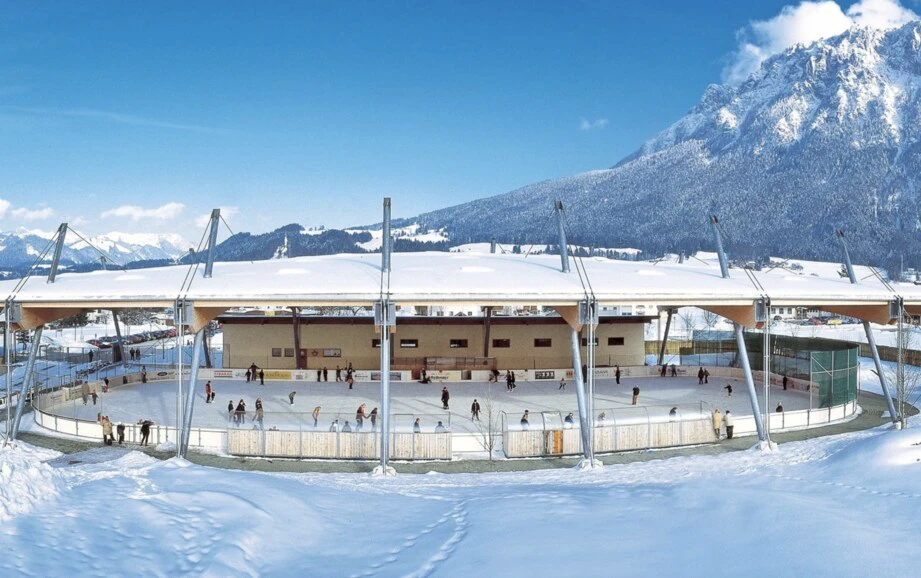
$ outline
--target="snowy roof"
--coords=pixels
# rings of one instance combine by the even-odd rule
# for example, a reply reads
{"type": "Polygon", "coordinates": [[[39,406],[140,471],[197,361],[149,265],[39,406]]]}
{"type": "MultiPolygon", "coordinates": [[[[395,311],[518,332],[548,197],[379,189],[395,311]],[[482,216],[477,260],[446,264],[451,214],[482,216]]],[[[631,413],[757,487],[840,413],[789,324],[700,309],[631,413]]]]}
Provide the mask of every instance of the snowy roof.
{"type": "MultiPolygon", "coordinates": [[[[792,273],[778,268],[764,273],[731,268],[729,279],[723,279],[715,262],[693,260],[680,264],[612,260],[600,257],[571,259],[572,273],[561,273],[559,256],[430,252],[393,254],[388,298],[401,304],[440,304],[445,303],[573,305],[592,292],[601,304],[655,303],[661,306],[695,305],[717,307],[747,306],[767,296],[774,305],[883,306],[896,297],[890,288],[872,275],[853,286],[845,278],[792,273]],[[588,281],[584,286],[579,271],[588,281]]],[[[60,274],[53,285],[38,277],[27,280],[14,299],[26,307],[89,307],[170,306],[180,297],[203,307],[274,304],[282,305],[369,304],[381,298],[382,287],[380,254],[345,254],[250,262],[215,262],[212,278],[203,278],[203,265],[194,274],[187,290],[181,290],[189,273],[189,266],[60,274]]],[[[911,285],[907,294],[921,305],[921,288],[911,285]]],[[[8,295],[18,281],[0,282],[0,290],[8,295]]]]}

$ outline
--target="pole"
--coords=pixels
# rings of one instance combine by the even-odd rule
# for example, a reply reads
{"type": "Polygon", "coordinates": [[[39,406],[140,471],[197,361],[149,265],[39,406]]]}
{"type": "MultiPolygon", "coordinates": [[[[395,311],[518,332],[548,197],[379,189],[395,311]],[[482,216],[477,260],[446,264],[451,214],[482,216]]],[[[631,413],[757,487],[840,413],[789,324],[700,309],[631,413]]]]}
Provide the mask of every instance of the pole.
{"type": "Polygon", "coordinates": [[[657,365],[661,366],[664,362],[664,357],[666,350],[670,327],[674,310],[670,308],[667,311],[667,318],[664,332],[664,336],[663,336],[657,365]]]}
{"type": "Polygon", "coordinates": [[[12,439],[16,439],[18,435],[22,414],[27,400],[31,382],[33,377],[34,369],[43,330],[43,326],[41,324],[35,331],[31,348],[30,349],[24,376],[20,396],[13,421],[10,435],[12,439]]]}
{"type": "Polygon", "coordinates": [[[594,464],[593,448],[591,442],[590,428],[592,427],[593,419],[588,413],[581,366],[581,356],[578,330],[570,326],[570,342],[574,373],[575,386],[580,422],[582,444],[583,446],[583,455],[588,464],[594,464]]]}
{"type": "Polygon", "coordinates": [[[770,389],[770,345],[771,323],[770,307],[766,302],[765,307],[767,313],[763,333],[763,368],[764,404],[764,410],[766,426],[765,431],[766,440],[770,443],[770,418],[771,414],[770,389]]]}
{"type": "Polygon", "coordinates": [[[720,233],[718,225],[719,221],[717,215],[711,215],[710,218],[711,227],[713,231],[716,240],[718,256],[722,278],[729,278],[728,265],[728,260],[723,246],[721,233],[720,233]]]}
{"type": "Polygon", "coordinates": [[[10,440],[11,416],[11,392],[12,388],[11,377],[12,377],[11,370],[12,357],[9,346],[11,333],[10,320],[10,314],[11,300],[7,298],[4,308],[4,318],[5,322],[4,333],[4,358],[6,374],[6,407],[7,415],[5,429],[5,444],[8,444],[10,440]]]}
{"type": "Polygon", "coordinates": [[[560,253],[563,273],[569,273],[570,269],[568,255],[568,245],[563,224],[563,206],[562,201],[558,200],[554,204],[560,247],[560,253]]]}
{"type": "Polygon", "coordinates": [[[385,300],[381,305],[382,317],[384,322],[381,326],[381,363],[381,406],[382,410],[381,421],[381,445],[380,465],[382,473],[386,474],[388,470],[391,426],[390,413],[390,351],[389,304],[385,300]]]}
{"type": "MultiPolygon", "coordinates": [[[[190,370],[190,375],[189,384],[186,393],[185,414],[181,438],[180,436],[181,457],[187,457],[192,418],[194,409],[195,393],[197,386],[198,372],[202,347],[204,329],[201,329],[195,333],[190,370]]],[[[180,382],[182,378],[180,374],[180,382]]]]}
{"type": "Polygon", "coordinates": [[[758,403],[757,396],[743,333],[742,325],[738,323],[734,323],[734,327],[739,353],[739,358],[742,364],[748,390],[750,396],[755,423],[760,441],[767,441],[760,408],[758,403]]]}
{"type": "MultiPolygon", "coordinates": [[[[890,415],[893,424],[899,423],[899,416],[892,401],[886,378],[882,368],[881,362],[873,333],[869,321],[863,320],[862,322],[877,372],[890,415]]],[[[857,284],[857,280],[850,257],[843,230],[837,228],[836,235],[841,245],[845,268],[851,284],[857,284]]]]}
{"type": "MultiPolygon", "coordinates": [[[[177,318],[178,320],[176,337],[178,349],[177,361],[178,373],[177,388],[178,386],[177,397],[177,434],[181,431],[184,426],[184,418],[182,401],[183,399],[182,376],[182,358],[183,320],[182,301],[177,300],[176,305],[177,318]]],[[[178,439],[176,440],[177,450],[177,457],[182,457],[181,452],[181,445],[178,439]]]]}
{"type": "Polygon", "coordinates": [[[391,252],[392,248],[391,239],[391,198],[385,198],[383,207],[384,215],[382,230],[382,268],[385,273],[391,272],[391,252]]]}
{"type": "Polygon", "coordinates": [[[212,213],[210,219],[210,228],[206,262],[203,277],[208,278],[212,277],[212,273],[215,255],[219,221],[220,221],[220,208],[212,209],[212,213]]]}
{"type": "Polygon", "coordinates": [[[899,416],[892,400],[879,355],[874,335],[868,321],[862,321],[872,356],[879,379],[891,418],[892,424],[899,423],[899,416]]]}
{"type": "Polygon", "coordinates": [[[66,236],[68,225],[67,223],[61,223],[57,233],[57,240],[53,256],[52,262],[47,281],[47,283],[54,283],[55,281],[57,271],[61,257],[64,243],[64,239],[66,236]]]}

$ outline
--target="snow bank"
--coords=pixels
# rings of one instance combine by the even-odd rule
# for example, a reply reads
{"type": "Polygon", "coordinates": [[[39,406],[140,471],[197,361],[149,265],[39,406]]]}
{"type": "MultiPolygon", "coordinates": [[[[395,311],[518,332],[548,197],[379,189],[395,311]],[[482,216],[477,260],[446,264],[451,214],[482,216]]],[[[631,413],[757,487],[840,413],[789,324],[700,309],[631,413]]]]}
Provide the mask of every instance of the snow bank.
{"type": "Polygon", "coordinates": [[[58,455],[57,453],[33,447],[23,443],[0,448],[0,521],[7,521],[14,517],[28,513],[37,505],[57,498],[65,487],[63,483],[52,468],[42,461],[58,455]]]}

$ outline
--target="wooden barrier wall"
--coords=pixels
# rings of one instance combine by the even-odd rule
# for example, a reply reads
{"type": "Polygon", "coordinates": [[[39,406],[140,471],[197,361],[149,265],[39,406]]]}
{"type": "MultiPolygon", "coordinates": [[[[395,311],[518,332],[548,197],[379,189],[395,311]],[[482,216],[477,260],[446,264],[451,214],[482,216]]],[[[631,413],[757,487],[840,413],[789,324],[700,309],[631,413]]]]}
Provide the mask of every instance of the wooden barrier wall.
{"type": "MultiPolygon", "coordinates": [[[[707,417],[693,420],[622,425],[599,426],[595,428],[593,445],[595,452],[604,453],[654,448],[663,448],[716,442],[711,418],[707,417]]],[[[508,458],[578,455],[582,453],[581,435],[578,428],[568,429],[525,431],[507,431],[503,437],[505,454],[508,458]]]]}
{"type": "MultiPolygon", "coordinates": [[[[379,460],[380,434],[359,432],[301,432],[272,430],[230,429],[227,433],[228,453],[232,455],[271,457],[379,460]]],[[[450,460],[452,456],[451,433],[397,433],[391,435],[391,458],[401,460],[450,460]]]]}

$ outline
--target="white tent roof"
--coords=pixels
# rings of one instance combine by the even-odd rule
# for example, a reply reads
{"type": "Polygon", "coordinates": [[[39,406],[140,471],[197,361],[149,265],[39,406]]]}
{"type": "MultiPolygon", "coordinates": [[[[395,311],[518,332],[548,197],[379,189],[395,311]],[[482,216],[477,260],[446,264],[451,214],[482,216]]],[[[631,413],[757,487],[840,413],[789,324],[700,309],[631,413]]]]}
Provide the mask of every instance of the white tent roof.
{"type": "MultiPolygon", "coordinates": [[[[571,306],[584,299],[588,290],[603,304],[655,303],[664,306],[695,305],[713,309],[724,307],[751,307],[756,300],[769,297],[773,305],[797,305],[821,307],[887,306],[896,296],[888,286],[870,274],[854,286],[846,279],[792,273],[778,268],[764,273],[731,268],[729,279],[723,279],[716,263],[692,260],[681,264],[620,261],[601,258],[570,259],[572,273],[561,273],[559,256],[428,252],[393,254],[388,298],[402,304],[475,303],[485,305],[520,304],[571,306]]],[[[191,274],[188,265],[147,269],[60,274],[53,284],[40,277],[29,278],[13,298],[25,308],[89,308],[153,306],[170,306],[179,298],[194,302],[196,306],[216,309],[252,305],[278,305],[369,304],[380,299],[388,284],[382,284],[380,254],[346,254],[265,261],[215,263],[212,278],[203,278],[203,265],[191,274]]],[[[905,296],[921,305],[921,288],[907,284],[905,296]]],[[[0,283],[0,292],[9,295],[19,280],[0,283]]]]}

